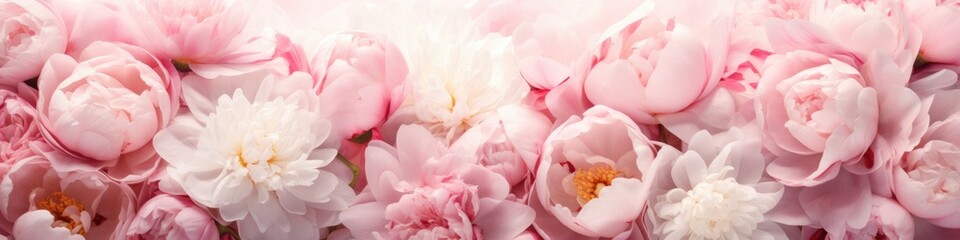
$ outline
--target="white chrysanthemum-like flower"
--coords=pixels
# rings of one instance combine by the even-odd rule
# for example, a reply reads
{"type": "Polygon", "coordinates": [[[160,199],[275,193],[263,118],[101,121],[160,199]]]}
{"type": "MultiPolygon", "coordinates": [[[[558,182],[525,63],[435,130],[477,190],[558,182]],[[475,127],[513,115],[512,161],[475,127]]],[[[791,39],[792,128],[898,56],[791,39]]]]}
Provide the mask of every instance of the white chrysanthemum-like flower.
{"type": "Polygon", "coordinates": [[[259,86],[254,82],[265,78],[258,74],[250,74],[235,79],[185,79],[185,98],[193,114],[183,114],[155,138],[156,149],[170,165],[167,171],[171,178],[180,184],[186,194],[199,203],[218,210],[225,221],[237,221],[243,238],[316,239],[326,232],[324,228],[338,223],[336,213],[344,208],[356,197],[348,185],[350,176],[337,176],[329,170],[336,161],[337,148],[335,143],[328,143],[331,126],[329,122],[318,117],[316,96],[309,93],[310,76],[299,74],[274,82],[272,76],[267,76],[259,86]],[[232,94],[215,93],[224,90],[215,84],[237,85],[232,94]],[[203,100],[202,95],[210,96],[203,100]]]}
{"type": "MultiPolygon", "coordinates": [[[[436,40],[434,45],[424,48],[408,50],[414,90],[411,95],[418,123],[424,125],[433,133],[449,140],[455,139],[465,131],[487,117],[495,113],[497,108],[511,104],[519,103],[524,95],[529,89],[519,76],[516,59],[509,44],[509,39],[496,36],[489,36],[477,38],[453,35],[444,40],[436,40]]],[[[465,32],[452,34],[471,34],[465,32]]]]}
{"type": "Polygon", "coordinates": [[[665,223],[664,228],[676,232],[686,232],[691,239],[748,239],[757,228],[758,224],[764,220],[763,213],[771,209],[776,204],[777,199],[769,194],[760,194],[753,187],[740,184],[733,178],[724,176],[734,168],[727,166],[718,172],[708,174],[703,180],[691,189],[674,188],[667,193],[664,199],[655,206],[660,216],[670,220],[665,223]]]}
{"type": "Polygon", "coordinates": [[[653,212],[647,216],[654,222],[654,234],[663,239],[786,239],[784,232],[777,224],[765,218],[765,214],[775,207],[783,193],[783,186],[776,182],[768,179],[762,179],[764,162],[763,157],[760,152],[760,143],[744,136],[740,130],[735,128],[729,132],[713,137],[705,131],[698,132],[691,140],[685,153],[681,153],[667,146],[658,153],[658,157],[672,159],[658,176],[651,194],[650,205],[653,212]]]}

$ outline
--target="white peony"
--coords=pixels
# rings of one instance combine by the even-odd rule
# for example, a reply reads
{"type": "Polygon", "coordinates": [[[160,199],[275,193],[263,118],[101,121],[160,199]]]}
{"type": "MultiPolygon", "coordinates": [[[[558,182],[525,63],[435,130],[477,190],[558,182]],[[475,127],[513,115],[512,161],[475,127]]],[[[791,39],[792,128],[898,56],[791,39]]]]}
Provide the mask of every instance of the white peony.
{"type": "Polygon", "coordinates": [[[764,161],[760,151],[760,143],[734,128],[730,131],[713,137],[705,131],[701,131],[694,135],[687,147],[686,151],[682,153],[666,145],[658,154],[658,158],[671,159],[656,177],[649,202],[652,212],[647,215],[653,224],[653,232],[657,239],[787,239],[786,235],[777,223],[769,220],[765,216],[779,201],[783,193],[783,186],[776,182],[762,177],[764,161]]]}
{"type": "Polygon", "coordinates": [[[239,76],[210,79],[187,77],[184,81],[184,98],[193,113],[181,113],[169,127],[159,133],[154,141],[157,151],[169,164],[167,172],[186,194],[199,203],[211,208],[217,208],[220,216],[227,221],[237,221],[242,238],[250,239],[318,239],[326,234],[326,227],[338,224],[337,214],[351,203],[356,196],[348,184],[352,176],[335,174],[349,171],[336,160],[338,140],[327,140],[332,128],[329,122],[319,118],[317,97],[310,92],[311,78],[301,72],[282,79],[265,70],[239,76]]]}

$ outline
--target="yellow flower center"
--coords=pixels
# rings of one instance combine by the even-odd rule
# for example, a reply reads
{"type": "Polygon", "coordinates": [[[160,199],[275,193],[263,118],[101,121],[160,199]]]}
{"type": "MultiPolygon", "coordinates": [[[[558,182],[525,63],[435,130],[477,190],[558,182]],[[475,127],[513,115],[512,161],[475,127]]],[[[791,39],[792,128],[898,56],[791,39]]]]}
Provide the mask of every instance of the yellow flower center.
{"type": "Polygon", "coordinates": [[[612,168],[608,165],[604,165],[602,166],[597,166],[587,169],[579,169],[575,171],[573,181],[582,204],[598,197],[600,190],[605,187],[611,185],[613,179],[617,177],[618,175],[617,171],[612,168]]]}
{"type": "Polygon", "coordinates": [[[54,192],[51,197],[38,200],[35,206],[39,209],[43,209],[49,211],[55,218],[56,222],[64,223],[66,228],[72,231],[78,229],[80,230],[73,232],[77,234],[84,235],[86,231],[83,226],[82,222],[78,219],[71,217],[71,213],[66,211],[70,206],[75,207],[77,211],[75,213],[79,213],[84,211],[84,206],[77,200],[68,196],[62,192],[54,192]]]}

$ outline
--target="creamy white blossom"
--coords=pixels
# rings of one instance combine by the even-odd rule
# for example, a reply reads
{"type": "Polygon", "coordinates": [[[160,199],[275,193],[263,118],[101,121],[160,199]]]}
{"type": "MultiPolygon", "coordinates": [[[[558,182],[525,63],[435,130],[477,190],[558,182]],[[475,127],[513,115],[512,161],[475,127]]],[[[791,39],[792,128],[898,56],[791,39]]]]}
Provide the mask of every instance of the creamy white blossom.
{"type": "Polygon", "coordinates": [[[275,81],[273,75],[249,74],[238,79],[187,79],[187,81],[217,81],[211,84],[228,84],[228,80],[246,88],[237,88],[230,94],[215,94],[219,91],[229,91],[219,88],[205,88],[214,85],[186,84],[185,89],[188,104],[214,104],[210,106],[192,106],[193,114],[182,114],[165,130],[156,136],[155,142],[157,150],[169,164],[168,173],[172,179],[180,184],[186,194],[199,203],[208,207],[217,208],[220,215],[225,221],[237,221],[242,237],[256,239],[262,238],[317,239],[327,232],[324,228],[339,223],[335,215],[356,197],[348,184],[349,177],[335,175],[331,163],[340,164],[335,158],[337,153],[336,140],[327,140],[332,128],[329,122],[318,117],[316,96],[309,92],[310,76],[299,74],[275,81]],[[215,102],[192,98],[201,95],[217,98],[215,102]],[[260,85],[252,84],[243,85],[245,81],[261,81],[260,85]]]}
{"type": "Polygon", "coordinates": [[[755,140],[748,140],[740,130],[735,128],[729,132],[712,136],[705,131],[698,132],[690,142],[685,152],[681,153],[670,147],[666,147],[658,153],[659,157],[675,159],[666,165],[654,185],[650,201],[651,212],[648,216],[654,224],[653,233],[661,239],[787,239],[779,225],[764,216],[776,206],[783,193],[783,186],[774,181],[762,178],[764,161],[760,151],[760,143],[755,140]]]}

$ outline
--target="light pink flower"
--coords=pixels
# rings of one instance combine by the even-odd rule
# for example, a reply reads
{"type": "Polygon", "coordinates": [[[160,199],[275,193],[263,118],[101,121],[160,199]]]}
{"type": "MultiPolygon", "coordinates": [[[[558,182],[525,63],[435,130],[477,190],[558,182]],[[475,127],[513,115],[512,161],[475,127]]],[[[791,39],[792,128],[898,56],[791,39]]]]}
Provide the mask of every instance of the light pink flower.
{"type": "Polygon", "coordinates": [[[508,199],[509,186],[501,175],[470,162],[471,155],[461,155],[450,152],[444,144],[420,125],[405,125],[399,129],[397,147],[392,147],[381,141],[375,141],[367,148],[366,159],[367,178],[369,183],[367,190],[359,196],[357,202],[339,216],[354,237],[361,239],[508,239],[518,235],[530,226],[534,218],[534,213],[528,206],[508,199]]]}
{"type": "Polygon", "coordinates": [[[131,6],[139,28],[143,33],[140,45],[164,59],[170,59],[189,66],[192,71],[206,78],[212,78],[222,74],[235,74],[234,66],[254,63],[266,60],[272,56],[275,45],[272,38],[273,34],[263,35],[265,19],[258,19],[254,17],[258,11],[269,11],[275,9],[256,1],[195,0],[183,1],[155,0],[141,0],[131,6]]]}
{"type": "Polygon", "coordinates": [[[538,214],[538,219],[542,218],[559,220],[562,225],[552,224],[548,226],[540,224],[535,225],[546,235],[552,235],[556,232],[568,232],[585,237],[613,237],[630,231],[638,225],[638,220],[646,207],[646,200],[655,171],[652,165],[654,161],[656,150],[653,144],[633,121],[623,114],[604,106],[595,106],[585,112],[583,117],[573,116],[554,130],[545,141],[539,165],[536,172],[534,191],[547,214],[538,214]]]}
{"type": "Polygon", "coordinates": [[[514,186],[526,179],[531,175],[536,165],[543,142],[549,133],[552,123],[547,117],[540,113],[526,107],[518,105],[512,105],[499,108],[496,115],[489,117],[463,134],[458,140],[451,145],[451,150],[461,154],[477,156],[478,164],[504,176],[510,186],[514,186]]]}
{"type": "Polygon", "coordinates": [[[536,20],[541,13],[546,12],[563,4],[550,4],[556,2],[538,1],[500,0],[494,0],[492,1],[480,1],[470,7],[471,14],[479,29],[483,32],[494,33],[498,33],[505,36],[511,35],[518,25],[536,20]]]}
{"type": "MultiPolygon", "coordinates": [[[[654,3],[650,1],[608,1],[594,2],[568,1],[553,1],[548,5],[540,4],[534,9],[524,8],[525,16],[531,15],[537,18],[517,23],[512,23],[515,19],[508,20],[507,26],[518,24],[512,32],[514,48],[518,57],[521,76],[530,86],[531,90],[524,100],[525,103],[555,119],[566,119],[573,115],[579,115],[593,105],[583,93],[583,82],[588,70],[586,64],[580,64],[581,61],[589,61],[592,49],[596,48],[599,42],[612,35],[611,31],[619,31],[631,19],[644,16],[652,10],[654,3]]],[[[507,6],[526,7],[537,2],[505,0],[507,6]]]]}
{"type": "Polygon", "coordinates": [[[653,224],[652,234],[664,239],[787,239],[787,236],[778,224],[766,217],[767,213],[776,206],[783,193],[783,185],[763,176],[764,157],[761,153],[761,145],[758,137],[749,135],[736,127],[726,132],[711,136],[707,131],[701,131],[694,135],[687,145],[685,153],[668,146],[661,147],[656,159],[664,159],[664,167],[659,170],[648,200],[651,205],[651,211],[647,215],[653,224]]]}
{"type": "Polygon", "coordinates": [[[141,33],[130,11],[131,7],[136,1],[88,0],[47,0],[55,11],[61,17],[68,33],[68,40],[65,53],[71,56],[77,56],[88,46],[96,41],[119,42],[136,45],[141,33]]]}
{"type": "Polygon", "coordinates": [[[138,213],[132,222],[126,236],[135,239],[179,239],[202,240],[214,240],[219,239],[219,233],[215,222],[205,210],[195,205],[189,197],[164,194],[160,194],[147,201],[140,208],[138,213]]]}
{"type": "Polygon", "coordinates": [[[960,117],[948,121],[935,124],[931,136],[939,136],[948,138],[929,139],[923,147],[910,152],[894,171],[894,193],[902,204],[915,215],[922,218],[929,219],[932,223],[946,227],[955,227],[960,226],[960,211],[955,210],[960,207],[960,165],[953,160],[960,156],[960,148],[950,141],[955,140],[953,136],[943,136],[948,132],[959,127],[960,117]]]}
{"type": "Polygon", "coordinates": [[[308,32],[289,41],[285,36],[278,37],[284,40],[278,50],[282,52],[281,57],[290,62],[290,71],[300,71],[308,73],[314,77],[314,88],[324,104],[324,116],[338,126],[333,137],[351,138],[382,125],[386,118],[396,111],[404,99],[405,81],[408,71],[406,63],[398,48],[383,35],[363,32],[349,32],[332,35],[322,39],[314,33],[308,32]]]}
{"type": "Polygon", "coordinates": [[[19,84],[16,88],[0,87],[0,165],[11,165],[20,160],[37,155],[34,151],[30,149],[30,145],[35,142],[39,142],[45,144],[39,129],[39,125],[35,122],[36,114],[35,106],[37,97],[37,91],[23,84],[19,84]]]}
{"type": "MultiPolygon", "coordinates": [[[[812,51],[848,65],[861,75],[861,85],[876,91],[877,115],[875,136],[856,134],[855,147],[827,147],[822,159],[838,159],[845,164],[845,169],[856,174],[870,173],[880,168],[889,167],[888,162],[901,156],[913,147],[929,121],[923,110],[924,106],[916,93],[905,87],[914,64],[920,44],[920,32],[908,21],[903,12],[902,1],[817,1],[812,8],[809,21],[801,20],[784,21],[780,20],[770,20],[765,29],[772,48],[775,52],[783,54],[798,51],[812,51]],[[849,151],[838,155],[828,148],[858,151],[864,137],[873,138],[868,150],[863,155],[862,160],[848,161],[849,156],[859,160],[860,153],[849,151]]],[[[810,166],[794,168],[797,173],[814,171],[818,176],[825,169],[835,165],[821,161],[821,166],[814,168],[810,166]]],[[[781,166],[768,168],[779,178],[784,177],[781,166]]],[[[846,132],[863,133],[868,132],[854,130],[846,132]]],[[[816,180],[805,185],[814,184],[822,181],[816,180]]],[[[777,72],[775,78],[783,78],[777,72]]],[[[798,183],[783,183],[794,185],[798,183]]]]}
{"type": "Polygon", "coordinates": [[[952,32],[960,31],[960,24],[956,20],[960,15],[960,6],[956,0],[913,0],[909,1],[903,1],[911,21],[922,34],[922,41],[920,45],[920,56],[926,61],[930,62],[952,64],[956,65],[960,64],[960,45],[956,44],[953,37],[952,32]]]}
{"type": "Polygon", "coordinates": [[[960,148],[957,144],[960,140],[956,135],[960,128],[960,115],[955,101],[960,98],[960,92],[957,88],[957,74],[950,69],[938,71],[926,77],[922,71],[919,75],[924,77],[911,83],[910,87],[918,92],[924,100],[923,106],[928,106],[930,122],[921,138],[914,140],[917,147],[895,162],[892,172],[892,190],[901,204],[914,215],[936,225],[951,228],[960,227],[960,211],[953,210],[960,206],[960,166],[954,159],[960,158],[960,148]]]}
{"type": "Polygon", "coordinates": [[[766,30],[772,49],[776,52],[781,53],[796,50],[807,50],[821,53],[855,65],[860,65],[867,61],[875,51],[892,58],[895,64],[903,71],[911,69],[920,48],[922,34],[908,19],[903,10],[903,2],[886,0],[872,1],[841,1],[820,0],[812,2],[808,20],[790,20],[774,19],[766,23],[766,30]]]}
{"type": "Polygon", "coordinates": [[[646,124],[658,124],[657,115],[684,111],[687,107],[710,95],[719,83],[725,66],[732,26],[732,4],[712,1],[659,1],[653,13],[628,24],[600,44],[593,56],[593,61],[580,62],[589,65],[583,89],[587,98],[596,105],[606,105],[623,112],[634,120],[646,124]]]}
{"type": "Polygon", "coordinates": [[[76,59],[62,54],[54,55],[45,66],[39,81],[39,98],[37,107],[43,135],[58,150],[44,153],[58,171],[95,170],[107,168],[110,176],[122,181],[133,182],[142,181],[157,168],[159,161],[150,142],[156,132],[165,126],[179,107],[179,76],[167,73],[172,66],[162,63],[142,49],[134,46],[104,42],[96,42],[87,47],[76,59]]]}
{"type": "Polygon", "coordinates": [[[879,114],[876,90],[866,85],[865,75],[871,75],[847,63],[817,53],[805,51],[797,51],[772,57],[771,64],[762,77],[757,90],[757,116],[764,133],[764,145],[777,156],[767,169],[771,176],[788,186],[810,186],[819,184],[834,178],[842,165],[850,165],[858,162],[876,136],[879,114]]]}
{"type": "Polygon", "coordinates": [[[802,239],[826,239],[824,240],[839,239],[851,240],[860,239],[887,239],[910,240],[914,239],[915,230],[914,221],[910,214],[894,200],[887,198],[878,196],[874,196],[870,206],[870,218],[864,227],[856,229],[848,229],[838,232],[832,232],[812,227],[804,227],[802,239]]]}
{"type": "Polygon", "coordinates": [[[19,162],[14,165],[0,184],[0,195],[6,196],[0,200],[0,228],[10,231],[15,239],[47,239],[40,236],[68,236],[78,239],[124,239],[129,223],[135,215],[134,192],[125,184],[116,182],[99,172],[79,172],[59,173],[53,170],[46,160],[37,158],[19,162]]]}
{"type": "Polygon", "coordinates": [[[3,24],[0,28],[0,52],[0,85],[14,86],[23,81],[38,76],[46,59],[55,54],[64,52],[67,44],[67,32],[62,21],[58,15],[53,12],[46,1],[36,0],[9,0],[0,2],[0,20],[3,24]]]}
{"type": "Polygon", "coordinates": [[[764,26],[768,18],[789,19],[807,19],[813,1],[803,0],[747,0],[738,2],[737,14],[735,24],[731,34],[730,50],[726,62],[726,66],[720,86],[739,92],[748,91],[755,88],[758,81],[766,59],[772,52],[770,45],[765,35],[764,26]]]}

